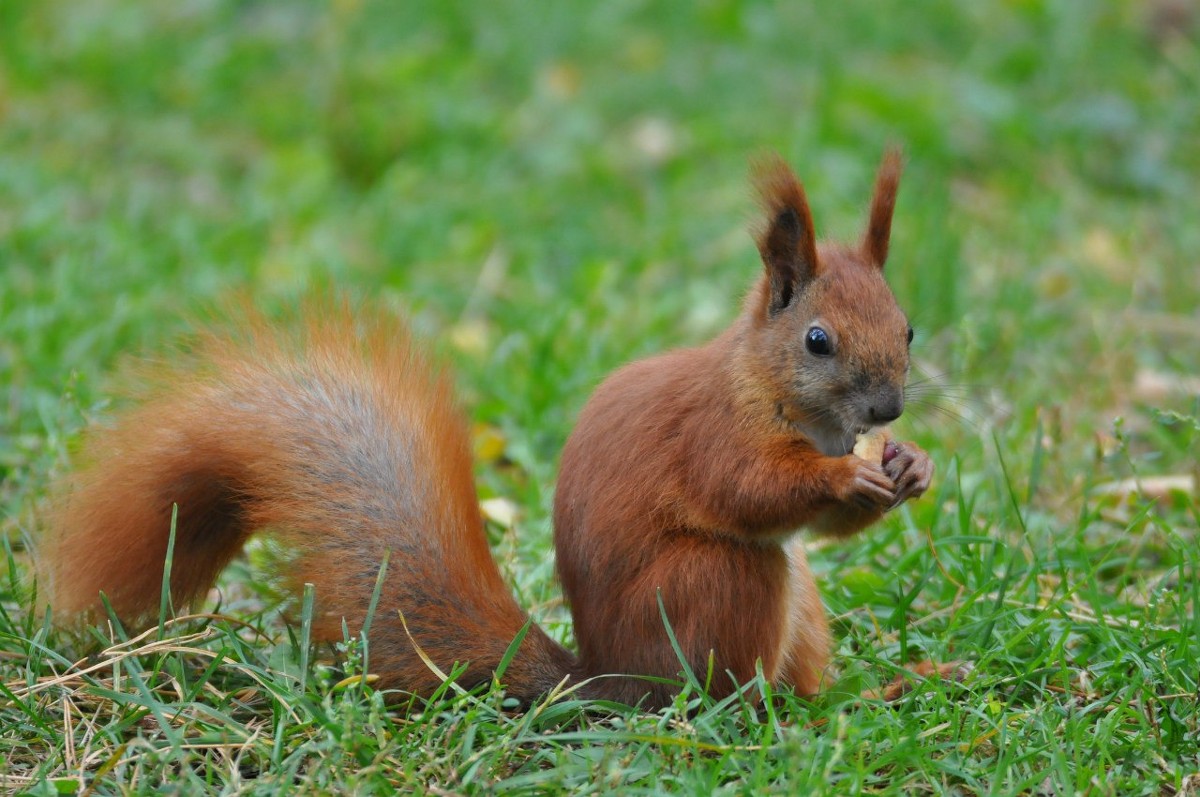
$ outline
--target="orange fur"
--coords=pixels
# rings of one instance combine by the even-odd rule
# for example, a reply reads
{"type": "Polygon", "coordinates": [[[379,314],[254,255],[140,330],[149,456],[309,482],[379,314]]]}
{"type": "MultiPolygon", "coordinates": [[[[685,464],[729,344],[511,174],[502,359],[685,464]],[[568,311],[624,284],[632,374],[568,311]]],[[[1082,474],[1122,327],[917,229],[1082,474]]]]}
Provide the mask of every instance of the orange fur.
{"type": "MultiPolygon", "coordinates": [[[[528,702],[568,676],[618,675],[592,681],[583,694],[660,706],[673,690],[635,676],[675,677],[680,666],[661,619],[664,611],[690,667],[702,678],[713,661],[713,693],[726,694],[761,668],[768,678],[808,693],[819,688],[828,663],[829,632],[803,549],[789,538],[802,525],[829,534],[849,534],[877,520],[893,504],[924,491],[932,469],[921,450],[905,443],[887,466],[850,455],[855,430],[899,412],[908,364],[905,320],[882,277],[899,161],[889,154],[881,170],[862,248],[816,243],[804,189],[780,160],[764,163],[756,177],[767,221],[757,240],[765,269],[733,325],[709,344],[626,365],[595,391],[564,451],[554,513],[558,569],[575,618],[580,661],[533,625],[504,676],[510,694],[528,702]],[[819,356],[804,343],[814,325],[828,333],[831,350],[819,356]]],[[[187,363],[160,371],[157,385],[114,426],[90,433],[78,472],[60,489],[40,556],[53,605],[61,613],[97,616],[103,591],[120,618],[146,622],[158,607],[173,504],[179,507],[171,587],[176,607],[200,596],[253,533],[269,530],[296,554],[287,574],[295,588],[309,581],[316,589],[315,639],[332,641],[362,626],[384,556],[389,563],[371,633],[371,667],[389,687],[426,695],[440,684],[416,653],[398,617],[401,611],[415,640],[442,670],[469,661],[463,685],[483,684],[527,619],[504,584],[488,548],[473,484],[469,436],[445,378],[435,374],[401,325],[381,315],[319,305],[290,333],[252,314],[233,334],[207,336],[187,363]]]]}
{"type": "MultiPolygon", "coordinates": [[[[592,394],[564,451],[555,501],[555,535],[558,569],[572,610],[585,675],[615,672],[671,676],[679,669],[660,617],[658,594],[690,667],[701,673],[713,657],[717,695],[753,678],[757,661],[767,678],[810,693],[818,689],[828,663],[829,631],[802,547],[786,542],[794,530],[807,525],[824,534],[849,534],[875,522],[894,501],[923,491],[928,482],[928,459],[913,444],[904,444],[904,459],[890,471],[849,454],[857,425],[874,425],[877,414],[894,412],[908,371],[907,324],[881,275],[899,162],[890,154],[881,170],[864,250],[816,243],[804,189],[781,161],[770,160],[757,169],[757,183],[767,222],[757,237],[765,271],[733,325],[709,344],[639,361],[614,373],[592,394]],[[837,342],[837,356],[817,357],[805,349],[805,334],[818,324],[837,342]]],[[[668,699],[670,689],[629,679],[615,682],[616,696],[631,700],[649,691],[653,703],[668,699]]]]}
{"type": "Polygon", "coordinates": [[[878,173],[870,209],[868,225],[863,242],[863,250],[869,261],[881,269],[887,259],[894,208],[902,167],[902,157],[897,149],[889,149],[885,155],[878,173]]]}
{"type": "MultiPolygon", "coordinates": [[[[296,334],[279,331],[260,319],[248,322],[237,337],[210,336],[200,343],[199,363],[163,374],[159,386],[113,428],[92,432],[84,452],[84,464],[60,496],[43,551],[53,606],[62,613],[96,615],[102,589],[120,617],[137,623],[158,608],[173,503],[179,506],[171,589],[177,607],[200,595],[253,532],[268,529],[298,554],[289,576],[296,586],[313,582],[317,603],[314,639],[340,641],[344,617],[353,633],[362,626],[385,552],[391,555],[372,633],[371,666],[390,685],[426,695],[440,683],[413,651],[396,612],[402,610],[415,639],[445,672],[459,661],[472,664],[462,682],[469,685],[486,681],[526,619],[504,583],[488,550],[473,482],[469,436],[445,379],[434,374],[401,325],[383,317],[322,306],[309,312],[310,324],[296,334]]],[[[508,678],[511,693],[529,700],[553,686],[574,666],[572,656],[533,627],[508,678]]]]}

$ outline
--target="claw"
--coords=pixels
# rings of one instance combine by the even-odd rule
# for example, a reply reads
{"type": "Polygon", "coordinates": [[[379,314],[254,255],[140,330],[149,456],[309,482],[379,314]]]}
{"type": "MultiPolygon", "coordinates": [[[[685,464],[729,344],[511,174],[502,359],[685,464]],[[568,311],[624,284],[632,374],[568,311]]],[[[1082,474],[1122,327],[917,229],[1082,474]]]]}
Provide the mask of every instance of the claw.
{"type": "Polygon", "coordinates": [[[885,471],[896,483],[895,499],[889,507],[890,511],[911,498],[918,497],[926,491],[930,484],[934,466],[924,451],[912,444],[895,445],[896,451],[886,463],[885,471]]]}

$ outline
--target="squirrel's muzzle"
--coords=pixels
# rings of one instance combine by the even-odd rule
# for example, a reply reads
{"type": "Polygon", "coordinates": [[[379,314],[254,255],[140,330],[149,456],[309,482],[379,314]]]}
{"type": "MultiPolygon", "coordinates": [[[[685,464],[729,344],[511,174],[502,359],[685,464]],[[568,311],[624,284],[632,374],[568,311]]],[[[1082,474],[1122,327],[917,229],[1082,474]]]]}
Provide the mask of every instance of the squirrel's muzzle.
{"type": "Polygon", "coordinates": [[[892,422],[901,416],[904,408],[904,397],[902,391],[890,391],[881,391],[871,397],[867,414],[872,425],[882,425],[892,422]]]}

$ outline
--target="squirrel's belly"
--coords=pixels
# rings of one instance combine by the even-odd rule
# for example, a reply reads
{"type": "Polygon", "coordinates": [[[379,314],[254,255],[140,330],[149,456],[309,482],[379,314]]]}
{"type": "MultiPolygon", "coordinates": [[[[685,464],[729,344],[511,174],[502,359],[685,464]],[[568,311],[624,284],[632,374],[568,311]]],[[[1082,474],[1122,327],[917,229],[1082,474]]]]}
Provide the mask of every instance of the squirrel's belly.
{"type": "Polygon", "coordinates": [[[827,676],[831,642],[825,611],[808,563],[802,542],[797,538],[784,546],[789,562],[789,581],[785,596],[784,629],[780,636],[779,665],[776,673],[765,673],[772,681],[789,683],[799,694],[812,694],[818,691],[827,676]]]}

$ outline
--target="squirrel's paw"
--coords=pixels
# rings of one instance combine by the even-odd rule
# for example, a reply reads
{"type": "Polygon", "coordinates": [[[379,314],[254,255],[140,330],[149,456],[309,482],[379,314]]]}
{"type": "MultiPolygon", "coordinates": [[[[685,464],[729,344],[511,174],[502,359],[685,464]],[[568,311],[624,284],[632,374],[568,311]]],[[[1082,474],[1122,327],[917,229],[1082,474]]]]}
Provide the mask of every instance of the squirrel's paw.
{"type": "Polygon", "coordinates": [[[884,456],[885,464],[882,470],[891,478],[895,485],[895,497],[891,507],[898,506],[908,499],[919,497],[929,488],[934,471],[934,464],[927,454],[913,442],[889,442],[889,450],[884,456]],[[895,448],[894,454],[890,449],[895,448]]]}
{"type": "Polygon", "coordinates": [[[843,482],[839,497],[842,502],[855,505],[867,510],[881,511],[897,503],[897,495],[895,482],[879,464],[867,461],[855,456],[845,458],[850,469],[850,477],[843,482]]]}

